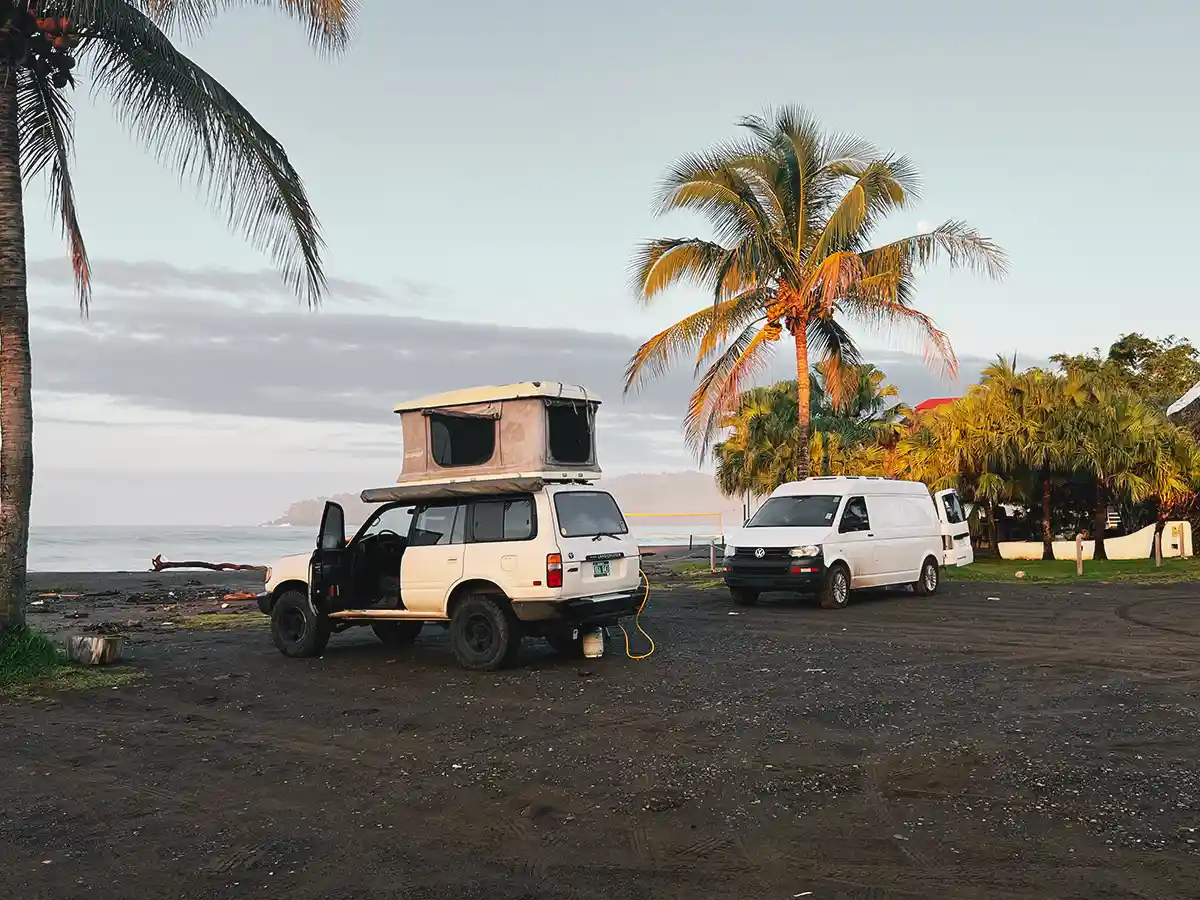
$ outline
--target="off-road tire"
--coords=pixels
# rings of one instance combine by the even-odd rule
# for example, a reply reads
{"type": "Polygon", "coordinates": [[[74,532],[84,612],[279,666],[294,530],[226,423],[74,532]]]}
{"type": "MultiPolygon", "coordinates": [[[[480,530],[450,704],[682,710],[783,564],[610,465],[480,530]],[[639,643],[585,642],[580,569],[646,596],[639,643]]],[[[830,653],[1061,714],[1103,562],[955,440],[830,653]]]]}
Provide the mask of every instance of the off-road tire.
{"type": "Polygon", "coordinates": [[[850,574],[848,569],[843,563],[835,563],[826,573],[823,586],[819,596],[821,607],[825,609],[842,609],[849,603],[850,585],[850,574]]]}
{"type": "Polygon", "coordinates": [[[271,634],[273,643],[283,655],[294,658],[306,658],[318,656],[324,652],[332,632],[329,620],[314,609],[308,597],[300,590],[292,589],[283,592],[276,600],[271,615],[271,634]]]}
{"type": "Polygon", "coordinates": [[[422,630],[424,623],[419,621],[384,621],[375,623],[371,627],[374,632],[381,642],[388,646],[393,647],[407,646],[413,642],[422,630]]]}
{"type": "Polygon", "coordinates": [[[930,596],[936,593],[940,585],[940,568],[936,560],[930,557],[923,562],[919,578],[911,585],[916,596],[930,596]]]}
{"type": "Polygon", "coordinates": [[[493,671],[510,666],[514,663],[519,653],[522,635],[520,625],[505,598],[489,594],[474,594],[465,597],[455,606],[450,625],[450,643],[456,659],[466,669],[477,671],[493,671]]]}
{"type": "Polygon", "coordinates": [[[760,596],[760,591],[752,589],[729,587],[730,594],[735,604],[741,606],[752,606],[757,604],[760,596]]]}

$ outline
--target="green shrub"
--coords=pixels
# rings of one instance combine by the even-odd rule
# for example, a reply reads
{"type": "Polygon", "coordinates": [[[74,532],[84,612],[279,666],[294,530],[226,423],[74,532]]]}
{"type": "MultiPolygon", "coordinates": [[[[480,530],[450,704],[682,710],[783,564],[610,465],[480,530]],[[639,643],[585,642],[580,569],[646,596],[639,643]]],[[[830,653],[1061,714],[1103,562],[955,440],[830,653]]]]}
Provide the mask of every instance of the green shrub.
{"type": "Polygon", "coordinates": [[[34,680],[50,675],[64,663],[64,657],[59,648],[46,636],[27,628],[0,630],[0,687],[34,680]]]}

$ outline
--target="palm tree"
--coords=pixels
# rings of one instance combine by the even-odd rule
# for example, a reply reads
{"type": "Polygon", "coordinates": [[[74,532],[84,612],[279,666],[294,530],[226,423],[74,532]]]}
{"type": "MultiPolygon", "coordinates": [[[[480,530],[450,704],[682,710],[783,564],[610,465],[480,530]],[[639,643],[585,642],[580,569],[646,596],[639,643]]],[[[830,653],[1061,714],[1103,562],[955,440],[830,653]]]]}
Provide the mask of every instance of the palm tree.
{"type": "MultiPolygon", "coordinates": [[[[885,374],[869,363],[858,366],[842,375],[850,389],[842,398],[835,397],[829,390],[829,365],[820,363],[812,372],[810,392],[813,414],[808,453],[814,469],[824,474],[874,474],[883,464],[882,446],[893,442],[909,409],[899,402],[891,402],[898,394],[898,388],[887,382],[885,374]]],[[[718,485],[726,495],[767,494],[789,479],[795,457],[798,410],[796,381],[784,381],[768,386],[748,389],[739,396],[736,410],[723,416],[719,426],[729,433],[713,447],[718,485]]]]}
{"type": "Polygon", "coordinates": [[[912,416],[912,411],[898,400],[899,390],[895,385],[886,382],[886,375],[872,364],[867,363],[834,372],[829,360],[818,363],[812,370],[810,393],[812,431],[838,435],[850,443],[890,443],[899,435],[904,421],[912,416]],[[840,392],[834,390],[834,384],[841,386],[840,392]]]}
{"type": "MultiPolygon", "coordinates": [[[[47,173],[51,198],[69,247],[81,309],[86,310],[90,295],[90,267],[77,213],[70,169],[72,154],[72,94],[79,62],[93,85],[109,94],[117,114],[155,155],[197,180],[212,202],[251,243],[269,254],[290,287],[313,305],[325,291],[319,227],[300,178],[280,145],[220,83],[175,48],[167,32],[195,32],[229,3],[209,0],[0,0],[0,629],[23,625],[29,510],[33,478],[31,378],[25,248],[23,183],[39,173],[47,173]]],[[[346,45],[356,0],[275,0],[275,5],[305,23],[317,48],[332,50],[346,45]]]]}
{"type": "Polygon", "coordinates": [[[793,478],[807,475],[811,408],[809,369],[813,357],[830,365],[829,389],[840,397],[846,387],[839,375],[860,359],[844,321],[875,327],[908,327],[924,341],[927,358],[951,372],[957,365],[949,340],[927,316],[912,307],[916,271],[940,260],[1000,278],[1006,266],[1003,250],[961,221],[949,221],[928,232],[873,247],[869,238],[888,213],[905,208],[918,194],[917,172],[907,157],[881,154],[859,138],[824,133],[809,112],[787,106],[766,116],[742,119],[748,138],[679,160],[664,180],[658,200],[659,213],[689,209],[710,220],[714,238],[660,238],[644,244],[634,260],[634,286],[643,303],[652,301],[667,288],[687,281],[709,290],[714,302],[652,337],[637,350],[626,370],[627,391],[664,372],[682,352],[694,352],[697,372],[704,370],[685,419],[685,433],[693,450],[702,458],[749,380],[761,371],[768,350],[786,328],[794,345],[798,411],[793,478]]]}

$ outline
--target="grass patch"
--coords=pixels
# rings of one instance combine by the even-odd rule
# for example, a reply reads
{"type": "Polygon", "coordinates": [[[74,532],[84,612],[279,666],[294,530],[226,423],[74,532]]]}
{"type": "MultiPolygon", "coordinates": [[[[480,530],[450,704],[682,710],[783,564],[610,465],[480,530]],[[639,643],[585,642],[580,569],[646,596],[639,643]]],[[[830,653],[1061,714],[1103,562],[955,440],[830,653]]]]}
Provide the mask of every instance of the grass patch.
{"type": "Polygon", "coordinates": [[[62,650],[47,637],[30,629],[0,633],[0,695],[17,698],[34,698],[48,691],[91,690],[120,687],[146,677],[146,673],[128,666],[109,666],[103,667],[77,666],[68,662],[62,650]]]}
{"type": "Polygon", "coordinates": [[[710,564],[706,561],[700,562],[683,562],[671,567],[679,575],[685,577],[698,577],[712,574],[710,564]]]}
{"type": "Polygon", "coordinates": [[[49,639],[40,633],[27,628],[6,630],[0,633],[0,688],[25,683],[48,677],[64,664],[63,652],[49,639]]]}
{"type": "Polygon", "coordinates": [[[1200,581],[1200,559],[1164,559],[1161,567],[1156,567],[1153,560],[1106,560],[1084,561],[1084,575],[1078,578],[1074,561],[1041,561],[1003,560],[995,558],[978,559],[968,567],[947,567],[944,571],[946,581],[959,582],[1011,583],[1027,582],[1046,583],[1063,583],[1081,581],[1094,581],[1155,584],[1200,581]],[[1024,578],[1017,578],[1016,572],[1024,572],[1024,578]]]}
{"type": "Polygon", "coordinates": [[[232,629],[263,626],[269,622],[267,617],[257,613],[204,613],[171,620],[177,627],[198,630],[209,630],[232,629]]]}

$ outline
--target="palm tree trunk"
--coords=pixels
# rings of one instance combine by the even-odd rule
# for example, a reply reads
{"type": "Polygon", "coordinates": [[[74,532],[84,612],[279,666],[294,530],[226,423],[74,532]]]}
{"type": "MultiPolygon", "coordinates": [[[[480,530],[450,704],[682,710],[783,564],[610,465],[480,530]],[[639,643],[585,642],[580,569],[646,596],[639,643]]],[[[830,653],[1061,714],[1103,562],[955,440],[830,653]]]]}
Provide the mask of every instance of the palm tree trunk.
{"type": "Polygon", "coordinates": [[[1107,559],[1104,543],[1104,535],[1107,528],[1108,511],[1107,492],[1102,484],[1097,480],[1095,498],[1095,504],[1093,514],[1093,527],[1095,531],[1095,544],[1094,559],[1107,559]]]}
{"type": "Polygon", "coordinates": [[[22,187],[19,147],[16,67],[9,61],[0,63],[0,630],[23,626],[29,517],[33,476],[31,378],[22,187]]]}
{"type": "Polygon", "coordinates": [[[795,342],[798,390],[798,407],[795,468],[797,481],[807,477],[810,471],[809,452],[808,446],[811,428],[811,390],[806,322],[797,320],[793,322],[791,329],[795,342]]]}
{"type": "Polygon", "coordinates": [[[1042,474],[1042,524],[1043,560],[1053,560],[1053,550],[1052,543],[1053,539],[1051,514],[1052,510],[1052,483],[1049,474],[1042,474]]]}

